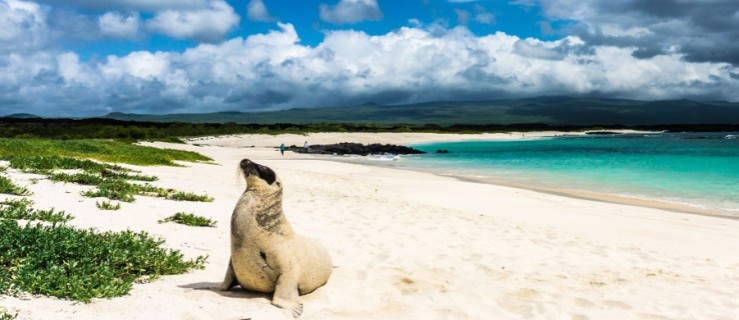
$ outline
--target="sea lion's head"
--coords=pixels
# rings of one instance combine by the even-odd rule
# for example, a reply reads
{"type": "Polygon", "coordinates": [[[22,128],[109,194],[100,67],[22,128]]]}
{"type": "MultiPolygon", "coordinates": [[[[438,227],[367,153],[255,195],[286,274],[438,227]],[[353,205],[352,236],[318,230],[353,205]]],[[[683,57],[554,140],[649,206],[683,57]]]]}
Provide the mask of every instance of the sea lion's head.
{"type": "Polygon", "coordinates": [[[240,167],[247,182],[247,190],[258,190],[264,192],[270,193],[278,191],[281,191],[281,183],[275,172],[268,167],[255,163],[248,159],[243,159],[240,163],[240,167]]]}

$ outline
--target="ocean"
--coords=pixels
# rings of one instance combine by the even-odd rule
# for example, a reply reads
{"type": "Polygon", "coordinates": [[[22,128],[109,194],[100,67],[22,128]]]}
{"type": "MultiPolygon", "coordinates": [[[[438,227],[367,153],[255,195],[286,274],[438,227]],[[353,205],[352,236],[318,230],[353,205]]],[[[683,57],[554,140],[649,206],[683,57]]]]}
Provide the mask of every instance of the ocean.
{"type": "Polygon", "coordinates": [[[485,181],[501,181],[513,184],[551,190],[578,190],[688,206],[739,217],[739,133],[666,133],[563,136],[520,140],[455,142],[412,145],[429,153],[424,155],[400,157],[400,161],[393,161],[393,166],[412,168],[448,175],[485,181]],[[448,150],[450,153],[436,153],[437,150],[448,150]]]}

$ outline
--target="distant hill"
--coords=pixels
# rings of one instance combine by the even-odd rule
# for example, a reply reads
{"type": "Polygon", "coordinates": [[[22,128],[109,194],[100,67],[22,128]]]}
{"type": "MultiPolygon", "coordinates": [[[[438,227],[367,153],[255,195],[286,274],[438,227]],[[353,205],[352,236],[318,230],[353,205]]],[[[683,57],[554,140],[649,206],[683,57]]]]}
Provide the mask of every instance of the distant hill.
{"type": "Polygon", "coordinates": [[[37,119],[42,117],[39,117],[39,116],[27,113],[14,113],[16,114],[12,114],[4,116],[2,116],[6,118],[25,119],[37,119]]]}
{"type": "Polygon", "coordinates": [[[704,102],[680,100],[642,101],[637,100],[563,97],[554,96],[511,100],[439,102],[399,105],[381,105],[370,103],[354,106],[348,106],[313,108],[302,108],[265,112],[240,112],[234,111],[210,113],[154,115],[114,113],[108,114],[104,118],[128,121],[209,123],[252,123],[256,124],[285,123],[303,124],[308,123],[365,123],[388,124],[433,124],[442,125],[465,124],[473,125],[492,124],[503,125],[525,123],[539,123],[553,125],[654,125],[677,124],[739,124],[739,103],[718,101],[704,102]]]}

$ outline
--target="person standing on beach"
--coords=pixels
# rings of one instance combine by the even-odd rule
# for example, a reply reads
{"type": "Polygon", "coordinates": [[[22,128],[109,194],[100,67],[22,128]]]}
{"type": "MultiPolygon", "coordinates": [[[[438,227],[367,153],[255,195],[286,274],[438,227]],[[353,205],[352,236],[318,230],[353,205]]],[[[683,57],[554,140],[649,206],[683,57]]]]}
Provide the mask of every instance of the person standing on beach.
{"type": "Polygon", "coordinates": [[[304,143],[303,149],[305,153],[308,153],[308,147],[309,149],[308,144],[306,140],[304,143]]]}
{"type": "Polygon", "coordinates": [[[284,143],[282,143],[279,148],[282,156],[284,156],[284,152],[286,148],[284,143]]]}

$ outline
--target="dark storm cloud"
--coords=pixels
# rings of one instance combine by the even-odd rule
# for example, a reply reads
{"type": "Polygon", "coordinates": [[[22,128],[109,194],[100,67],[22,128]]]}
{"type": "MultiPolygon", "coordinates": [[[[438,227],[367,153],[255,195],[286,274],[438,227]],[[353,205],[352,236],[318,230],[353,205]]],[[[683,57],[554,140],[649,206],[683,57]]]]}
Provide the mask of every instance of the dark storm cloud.
{"type": "Polygon", "coordinates": [[[575,21],[575,25],[570,31],[592,45],[607,45],[623,47],[637,47],[634,56],[640,58],[650,58],[657,55],[675,52],[683,54],[686,61],[695,62],[725,62],[739,67],[739,0],[715,0],[709,1],[687,0],[626,0],[622,1],[598,0],[575,2],[565,2],[550,0],[540,0],[539,4],[544,8],[544,12],[553,18],[575,21]],[[610,26],[617,26],[625,30],[641,30],[646,32],[629,32],[623,35],[613,35],[603,31],[610,26]]]}

